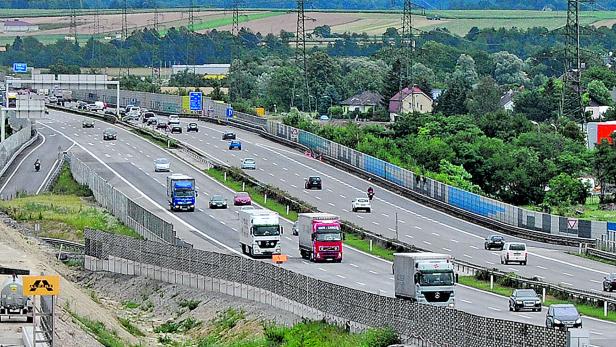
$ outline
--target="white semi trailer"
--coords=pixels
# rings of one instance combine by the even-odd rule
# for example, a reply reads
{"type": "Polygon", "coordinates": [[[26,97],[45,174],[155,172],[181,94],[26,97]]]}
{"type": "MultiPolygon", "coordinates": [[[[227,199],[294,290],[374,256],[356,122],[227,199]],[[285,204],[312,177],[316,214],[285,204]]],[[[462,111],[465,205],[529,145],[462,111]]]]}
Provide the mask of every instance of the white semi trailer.
{"type": "Polygon", "coordinates": [[[445,306],[453,308],[455,305],[455,278],[453,266],[453,259],[450,255],[425,252],[418,253],[395,253],[393,269],[395,280],[395,296],[422,303],[440,306],[445,306]]]}

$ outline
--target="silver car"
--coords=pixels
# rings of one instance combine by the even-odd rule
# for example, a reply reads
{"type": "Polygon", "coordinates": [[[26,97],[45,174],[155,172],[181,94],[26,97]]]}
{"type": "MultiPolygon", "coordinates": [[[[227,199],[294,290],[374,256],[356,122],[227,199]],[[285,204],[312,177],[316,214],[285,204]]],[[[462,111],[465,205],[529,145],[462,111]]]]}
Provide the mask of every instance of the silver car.
{"type": "Polygon", "coordinates": [[[244,160],[243,158],[241,165],[241,169],[249,169],[256,170],[256,163],[255,159],[251,158],[245,158],[244,160]]]}
{"type": "Polygon", "coordinates": [[[170,163],[169,159],[165,158],[159,158],[155,160],[155,172],[169,172],[170,170],[170,163]]]}

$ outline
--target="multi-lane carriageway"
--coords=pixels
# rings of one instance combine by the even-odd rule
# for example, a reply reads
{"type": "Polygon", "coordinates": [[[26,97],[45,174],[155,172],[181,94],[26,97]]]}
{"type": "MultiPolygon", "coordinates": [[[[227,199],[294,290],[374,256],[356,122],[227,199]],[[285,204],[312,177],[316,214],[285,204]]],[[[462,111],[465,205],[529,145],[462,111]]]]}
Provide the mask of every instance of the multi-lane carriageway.
{"type": "MultiPolygon", "coordinates": [[[[451,253],[458,258],[478,264],[515,272],[525,276],[537,276],[549,281],[584,289],[599,289],[600,285],[590,280],[600,281],[603,275],[613,269],[608,266],[565,254],[565,249],[528,241],[531,253],[528,266],[499,266],[498,253],[483,250],[483,238],[493,232],[415,203],[397,195],[375,187],[377,196],[373,202],[373,212],[369,214],[356,214],[349,212],[351,199],[364,196],[369,183],[350,174],[306,157],[299,153],[250,133],[234,129],[242,143],[242,151],[227,151],[227,142],[221,140],[221,133],[230,129],[226,127],[200,122],[199,133],[179,134],[174,136],[223,162],[237,167],[243,157],[254,157],[257,161],[258,170],[249,173],[261,181],[280,187],[325,211],[335,213],[369,230],[393,237],[397,212],[400,240],[434,251],[451,253]],[[324,186],[322,191],[303,191],[303,178],[311,174],[318,174],[323,178],[324,186]]],[[[200,248],[239,253],[237,209],[232,207],[227,210],[207,210],[207,202],[211,194],[221,194],[231,202],[233,193],[191,165],[132,133],[118,127],[118,140],[102,142],[103,128],[112,126],[98,121],[94,129],[82,129],[80,116],[51,110],[49,118],[39,121],[39,130],[52,132],[76,144],[71,150],[127,195],[175,225],[178,236],[200,248]],[[166,173],[153,173],[153,160],[159,157],[171,158],[173,171],[195,176],[199,190],[198,209],[195,213],[171,213],[166,209],[165,186],[166,173]]],[[[291,222],[285,221],[282,248],[291,258],[284,266],[295,271],[330,282],[393,297],[393,280],[390,263],[347,247],[342,264],[313,264],[302,260],[297,251],[297,238],[291,235],[291,222]]],[[[545,312],[508,312],[506,298],[458,285],[456,300],[457,308],[474,314],[541,325],[545,323],[545,312]]],[[[584,326],[590,330],[593,345],[610,346],[616,341],[616,324],[585,317],[584,326]]],[[[57,152],[43,152],[38,148],[35,157],[56,156],[57,152]]],[[[15,180],[6,186],[21,184],[15,180]]]]}

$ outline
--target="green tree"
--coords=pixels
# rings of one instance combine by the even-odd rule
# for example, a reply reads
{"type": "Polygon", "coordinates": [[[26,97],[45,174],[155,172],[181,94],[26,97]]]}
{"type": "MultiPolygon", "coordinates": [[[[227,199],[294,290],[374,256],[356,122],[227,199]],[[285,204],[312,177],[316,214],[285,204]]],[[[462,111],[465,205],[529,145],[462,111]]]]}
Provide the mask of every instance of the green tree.
{"type": "Polygon", "coordinates": [[[428,68],[424,64],[420,63],[415,63],[412,67],[412,82],[409,84],[416,85],[423,91],[429,95],[433,85],[436,81],[436,77],[432,69],[428,68]]]}
{"type": "Polygon", "coordinates": [[[611,95],[609,89],[605,85],[603,81],[599,80],[594,80],[589,82],[587,87],[590,97],[594,99],[602,105],[608,106],[612,104],[611,95]]]}
{"type": "Polygon", "coordinates": [[[499,89],[494,80],[491,77],[487,76],[481,79],[476,87],[469,93],[465,103],[466,107],[471,114],[476,115],[480,115],[488,113],[495,112],[501,108],[499,104],[501,96],[499,89]]]}
{"type": "Polygon", "coordinates": [[[57,75],[58,74],[80,74],[81,70],[79,66],[77,65],[65,65],[63,61],[59,59],[56,63],[49,66],[49,73],[57,75]]]}
{"type": "Polygon", "coordinates": [[[605,201],[606,185],[616,183],[616,147],[613,143],[616,136],[612,134],[612,140],[611,142],[604,138],[601,143],[596,146],[594,156],[593,167],[595,175],[598,178],[601,189],[600,196],[601,203],[605,201]]]}
{"type": "Polygon", "coordinates": [[[453,78],[448,85],[446,90],[439,98],[434,110],[435,113],[441,113],[447,116],[466,114],[468,111],[466,107],[466,97],[468,92],[467,85],[463,77],[459,76],[453,78]]]}
{"type": "Polygon", "coordinates": [[[514,54],[504,51],[502,51],[494,54],[495,69],[494,73],[495,79],[500,85],[507,85],[511,84],[516,85],[522,85],[528,83],[529,81],[525,71],[525,63],[514,54]]]}
{"type": "Polygon", "coordinates": [[[576,204],[583,204],[588,196],[588,187],[584,185],[581,181],[565,173],[562,173],[551,179],[548,184],[549,190],[545,195],[543,203],[548,206],[553,207],[567,207],[576,204]]]}
{"type": "Polygon", "coordinates": [[[383,95],[382,104],[385,108],[389,108],[389,102],[394,95],[400,91],[400,83],[401,61],[398,59],[394,61],[394,62],[385,79],[384,84],[383,90],[381,92],[382,97],[383,95]]]}
{"type": "Polygon", "coordinates": [[[602,81],[606,88],[610,90],[616,86],[616,72],[604,66],[594,66],[582,71],[582,76],[581,81],[582,85],[587,86],[592,81],[602,81]]]}
{"type": "Polygon", "coordinates": [[[459,56],[457,61],[455,70],[453,74],[453,79],[457,80],[462,81],[467,88],[471,86],[476,83],[478,79],[478,75],[476,71],[475,63],[474,59],[470,56],[465,54],[459,56]]]}
{"type": "Polygon", "coordinates": [[[323,38],[327,38],[331,37],[332,32],[331,31],[331,27],[328,25],[324,25],[322,26],[318,26],[313,29],[313,35],[323,38]]]}

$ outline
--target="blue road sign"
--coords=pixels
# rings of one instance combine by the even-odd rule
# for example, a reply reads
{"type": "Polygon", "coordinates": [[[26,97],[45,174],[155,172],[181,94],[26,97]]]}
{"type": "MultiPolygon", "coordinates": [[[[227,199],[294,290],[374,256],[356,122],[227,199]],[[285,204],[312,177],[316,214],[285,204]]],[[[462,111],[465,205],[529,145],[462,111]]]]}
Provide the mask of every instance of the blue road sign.
{"type": "Polygon", "coordinates": [[[191,111],[201,111],[202,109],[202,100],[203,100],[202,96],[202,92],[190,92],[189,94],[190,108],[191,111]]]}
{"type": "Polygon", "coordinates": [[[25,63],[14,63],[13,66],[13,71],[16,73],[26,73],[27,71],[27,64],[25,63]]]}
{"type": "Polygon", "coordinates": [[[234,112],[232,107],[228,107],[226,110],[226,117],[229,118],[233,118],[233,116],[234,112]]]}

